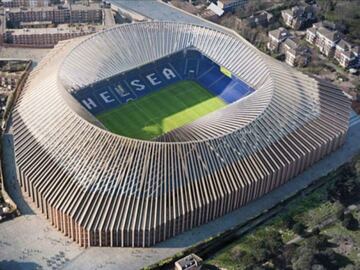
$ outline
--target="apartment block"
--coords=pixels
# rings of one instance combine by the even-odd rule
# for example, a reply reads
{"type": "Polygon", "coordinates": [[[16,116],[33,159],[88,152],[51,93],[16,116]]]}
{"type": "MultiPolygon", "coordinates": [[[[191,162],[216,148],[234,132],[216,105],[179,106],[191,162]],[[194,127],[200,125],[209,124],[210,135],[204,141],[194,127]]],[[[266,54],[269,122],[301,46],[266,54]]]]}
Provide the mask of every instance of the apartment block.
{"type": "Polygon", "coordinates": [[[307,29],[306,34],[306,40],[310,43],[314,45],[319,49],[321,53],[328,57],[333,57],[336,49],[336,45],[338,41],[340,41],[341,37],[340,33],[336,30],[332,30],[324,27],[317,24],[314,24],[312,28],[307,29]]]}
{"type": "Polygon", "coordinates": [[[304,7],[300,6],[296,6],[290,9],[283,10],[281,13],[282,17],[284,21],[287,26],[296,30],[302,29],[316,20],[316,16],[315,11],[313,7],[309,5],[309,6],[304,7]]]}
{"type": "Polygon", "coordinates": [[[13,24],[18,24],[22,22],[45,21],[50,21],[57,24],[66,23],[86,23],[90,22],[97,23],[102,23],[102,10],[99,4],[93,4],[88,6],[80,5],[49,7],[22,8],[15,8],[7,10],[6,13],[7,21],[13,24]]]}
{"type": "Polygon", "coordinates": [[[289,31],[282,27],[279,28],[274,30],[273,30],[268,33],[269,40],[267,44],[268,49],[273,52],[277,53],[280,52],[280,46],[290,35],[289,31]]]}
{"type": "Polygon", "coordinates": [[[27,46],[36,47],[51,47],[58,43],[59,41],[77,37],[94,33],[98,31],[103,27],[87,26],[70,27],[67,25],[60,25],[56,28],[42,28],[20,29],[13,29],[5,33],[5,39],[7,43],[11,44],[27,46]]]}
{"type": "Polygon", "coordinates": [[[345,41],[346,40],[341,39],[336,46],[335,54],[334,56],[335,60],[339,63],[339,65],[343,67],[343,68],[347,68],[355,66],[360,66],[360,48],[359,46],[355,46],[349,42],[345,41]]]}

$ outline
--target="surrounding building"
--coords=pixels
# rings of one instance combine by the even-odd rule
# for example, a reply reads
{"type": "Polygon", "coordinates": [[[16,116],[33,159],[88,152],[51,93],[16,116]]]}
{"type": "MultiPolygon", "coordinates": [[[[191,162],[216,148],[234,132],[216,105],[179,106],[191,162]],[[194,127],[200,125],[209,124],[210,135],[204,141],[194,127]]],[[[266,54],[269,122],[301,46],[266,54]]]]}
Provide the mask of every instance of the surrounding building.
{"type": "Polygon", "coordinates": [[[5,72],[0,71],[0,87],[1,91],[7,90],[10,91],[14,90],[16,86],[22,75],[20,74],[5,72]]]}
{"type": "Polygon", "coordinates": [[[269,41],[267,44],[267,48],[272,52],[276,53],[280,52],[280,46],[290,35],[289,31],[282,27],[279,28],[268,32],[269,41]]]}
{"type": "Polygon", "coordinates": [[[270,13],[266,11],[262,11],[248,17],[248,18],[243,19],[244,23],[248,26],[252,28],[254,28],[258,26],[266,27],[270,24],[274,22],[274,16],[270,13]]]}
{"type": "Polygon", "coordinates": [[[207,8],[207,9],[202,12],[201,16],[206,19],[211,19],[215,16],[220,17],[224,14],[224,10],[222,9],[217,5],[212,2],[211,2],[207,8]]]}
{"type": "Polygon", "coordinates": [[[49,0],[2,0],[3,6],[7,8],[22,7],[40,7],[47,6],[51,3],[50,2],[49,0]]]}
{"type": "Polygon", "coordinates": [[[39,64],[30,76],[13,112],[14,147],[18,176],[22,189],[57,229],[82,246],[149,246],[220,217],[270,192],[285,183],[340,147],[346,138],[350,112],[350,102],[339,89],[328,83],[305,75],[261,53],[241,38],[201,26],[181,23],[159,21],[122,25],[85,37],[60,42],[39,64]],[[165,61],[170,55],[186,50],[193,45],[201,53],[227,71],[224,78],[231,76],[253,87],[254,91],[247,97],[180,128],[154,142],[120,136],[104,129],[93,115],[87,111],[74,97],[79,90],[96,82],[113,91],[113,81],[107,79],[158,59],[165,61]]]}
{"type": "MultiPolygon", "coordinates": [[[[27,75],[31,65],[31,61],[16,60],[12,60],[4,58],[0,62],[0,132],[4,129],[4,125],[8,118],[10,114],[10,106],[14,100],[15,92],[20,83],[26,78],[23,77],[27,75]]],[[[8,200],[2,204],[0,199],[0,221],[5,219],[13,214],[16,209],[16,205],[10,200],[8,200]],[[2,207],[7,207],[8,205],[11,209],[11,211],[4,210],[2,207]]]]}
{"type": "Polygon", "coordinates": [[[319,28],[323,27],[333,31],[339,31],[340,33],[344,33],[346,31],[346,27],[345,25],[338,22],[334,22],[326,20],[324,20],[313,24],[313,27],[318,28],[319,28]]]}
{"type": "Polygon", "coordinates": [[[30,22],[20,22],[20,27],[21,29],[26,28],[48,28],[52,27],[53,23],[52,21],[32,21],[30,22]]]}
{"type": "Polygon", "coordinates": [[[307,29],[306,35],[306,39],[309,43],[314,45],[319,48],[320,52],[330,58],[334,57],[334,59],[338,62],[340,66],[344,68],[359,67],[360,63],[359,46],[356,46],[347,41],[342,39],[342,35],[337,29],[342,29],[341,25],[333,24],[326,22],[315,23],[311,28],[307,29]]]}
{"type": "Polygon", "coordinates": [[[359,46],[355,46],[349,42],[346,41],[342,39],[336,44],[336,48],[334,57],[335,59],[339,64],[341,66],[344,68],[347,68],[355,66],[359,66],[360,62],[359,52],[360,48],[359,46]]]}
{"type": "Polygon", "coordinates": [[[7,9],[5,13],[7,27],[3,24],[1,37],[6,46],[20,46],[43,47],[53,47],[58,41],[94,33],[105,28],[111,27],[115,25],[115,20],[110,8],[102,8],[103,6],[96,4],[85,5],[75,4],[73,5],[53,6],[26,8],[23,7],[7,9]]]}
{"type": "Polygon", "coordinates": [[[306,34],[306,40],[310,43],[314,45],[319,49],[321,53],[328,57],[333,57],[335,52],[337,42],[341,40],[341,36],[339,32],[335,30],[331,30],[322,26],[317,25],[319,24],[314,24],[313,27],[307,29],[306,34]]]}
{"type": "Polygon", "coordinates": [[[316,20],[316,15],[313,6],[309,5],[308,5],[304,7],[302,6],[296,6],[290,9],[283,10],[281,13],[284,21],[287,26],[296,30],[302,29],[316,20]]]}
{"type": "Polygon", "coordinates": [[[309,62],[311,58],[308,48],[300,46],[298,44],[295,40],[290,37],[283,42],[283,43],[280,50],[285,56],[285,62],[289,65],[294,67],[295,66],[306,66],[309,62]]]}
{"type": "Polygon", "coordinates": [[[227,11],[231,11],[238,7],[243,6],[249,1],[247,0],[218,0],[217,3],[218,6],[226,12],[227,11]]]}
{"type": "Polygon", "coordinates": [[[202,266],[202,259],[198,256],[195,254],[191,254],[175,262],[175,270],[200,270],[202,266]]]}
{"type": "Polygon", "coordinates": [[[60,41],[85,35],[91,34],[106,28],[99,26],[84,25],[74,26],[70,26],[66,24],[61,24],[54,28],[34,28],[14,29],[6,31],[5,35],[5,39],[6,43],[10,44],[19,45],[28,45],[32,47],[52,47],[60,41]]]}
{"type": "Polygon", "coordinates": [[[6,22],[4,10],[5,9],[1,9],[0,7],[0,47],[3,43],[4,35],[6,28],[6,22]]]}
{"type": "Polygon", "coordinates": [[[307,48],[298,45],[298,44],[295,40],[285,28],[279,27],[281,28],[276,29],[272,31],[269,31],[268,35],[269,39],[267,46],[270,51],[274,53],[281,54],[285,55],[285,62],[291,66],[295,66],[300,65],[304,66],[308,63],[310,59],[310,55],[307,48]]]}
{"type": "Polygon", "coordinates": [[[84,5],[72,5],[39,7],[29,8],[13,8],[6,11],[7,23],[13,26],[24,22],[49,21],[56,24],[73,23],[102,23],[102,10],[99,4],[92,4],[88,6],[84,5]]]}

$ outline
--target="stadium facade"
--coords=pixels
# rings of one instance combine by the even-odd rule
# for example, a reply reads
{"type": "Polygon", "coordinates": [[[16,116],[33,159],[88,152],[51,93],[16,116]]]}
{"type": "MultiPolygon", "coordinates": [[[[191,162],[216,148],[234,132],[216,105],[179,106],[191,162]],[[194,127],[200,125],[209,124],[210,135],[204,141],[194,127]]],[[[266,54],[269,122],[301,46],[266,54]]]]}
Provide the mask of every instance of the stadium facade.
{"type": "Polygon", "coordinates": [[[147,22],[119,26],[87,37],[61,42],[45,57],[32,73],[16,105],[13,115],[15,153],[19,180],[23,189],[31,198],[55,227],[82,246],[122,246],[143,247],[150,246],[226,214],[269,192],[288,181],[322,158],[341,146],[347,133],[350,108],[348,99],[331,84],[311,78],[265,55],[241,38],[200,26],[170,22],[147,22]],[[89,110],[75,98],[78,91],[117,75],[183,50],[195,48],[255,91],[216,111],[172,131],[155,140],[139,140],[117,135],[105,129],[89,110]]]}

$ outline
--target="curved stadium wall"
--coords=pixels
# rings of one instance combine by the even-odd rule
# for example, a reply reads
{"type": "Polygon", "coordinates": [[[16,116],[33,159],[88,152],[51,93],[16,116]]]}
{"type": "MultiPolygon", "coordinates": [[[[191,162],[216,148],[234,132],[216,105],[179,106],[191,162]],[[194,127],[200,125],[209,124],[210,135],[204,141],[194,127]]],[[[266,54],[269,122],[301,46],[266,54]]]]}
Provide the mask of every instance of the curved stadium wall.
{"type": "Polygon", "coordinates": [[[23,189],[27,193],[55,227],[82,246],[150,246],[226,214],[267,193],[291,179],[322,158],[341,146],[346,136],[350,108],[347,98],[331,84],[308,77],[261,53],[245,41],[229,34],[194,25],[169,22],[148,22],[119,26],[88,37],[61,42],[46,56],[31,74],[25,88],[18,100],[13,115],[14,141],[19,180],[23,189]],[[255,90],[252,94],[225,107],[166,134],[158,141],[146,141],[129,138],[109,132],[73,98],[73,94],[83,87],[189,47],[196,48],[220,65],[226,68],[255,90]]]}

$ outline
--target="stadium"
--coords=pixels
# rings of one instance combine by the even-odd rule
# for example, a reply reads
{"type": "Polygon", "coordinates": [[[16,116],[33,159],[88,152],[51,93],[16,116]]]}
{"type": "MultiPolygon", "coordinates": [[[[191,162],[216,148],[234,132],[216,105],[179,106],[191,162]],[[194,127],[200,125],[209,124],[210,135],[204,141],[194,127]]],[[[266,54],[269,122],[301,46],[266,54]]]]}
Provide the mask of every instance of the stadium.
{"type": "Polygon", "coordinates": [[[311,78],[260,52],[245,40],[233,34],[196,25],[171,22],[145,22],[118,26],[90,36],[61,42],[45,57],[31,74],[16,104],[13,116],[14,145],[18,177],[23,190],[57,229],[82,246],[148,247],[220,217],[264,195],[293,178],[342,145],[347,134],[350,109],[349,102],[342,92],[329,83],[311,78]]]}

